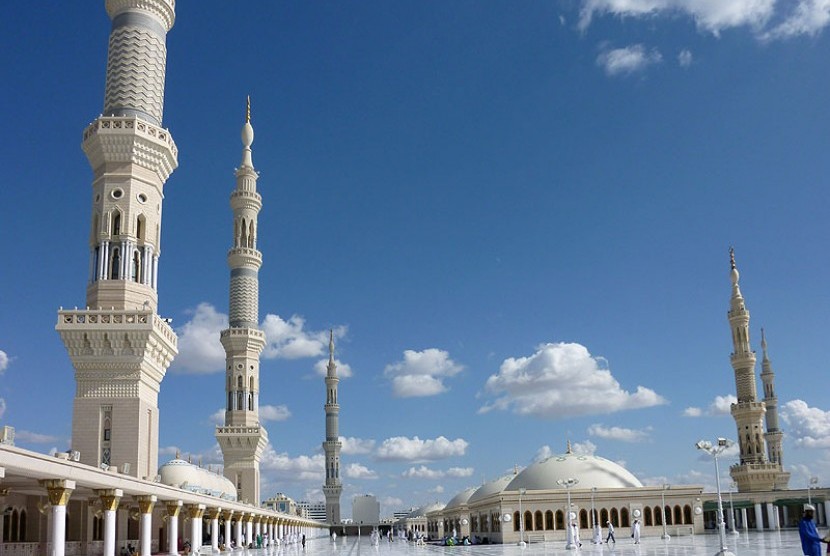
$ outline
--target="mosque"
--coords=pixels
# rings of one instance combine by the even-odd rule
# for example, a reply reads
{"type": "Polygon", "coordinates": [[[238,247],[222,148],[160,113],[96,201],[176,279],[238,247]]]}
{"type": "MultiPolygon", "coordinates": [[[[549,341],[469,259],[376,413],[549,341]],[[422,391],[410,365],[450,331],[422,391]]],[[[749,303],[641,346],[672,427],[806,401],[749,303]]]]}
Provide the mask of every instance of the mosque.
{"type": "MultiPolygon", "coordinates": [[[[227,257],[230,270],[229,326],[219,337],[226,354],[224,423],[215,432],[224,459],[223,476],[178,458],[158,467],[159,412],[158,396],[165,373],[177,353],[177,336],[157,308],[163,186],[177,166],[177,148],[169,131],[162,127],[167,35],[175,21],[175,0],[105,0],[111,22],[103,113],[83,131],[82,146],[93,171],[88,283],[85,309],[60,309],[56,327],[75,368],[76,389],[72,419],[72,446],[70,451],[49,456],[15,447],[13,427],[0,429],[0,553],[11,555],[114,554],[129,543],[137,546],[142,556],[160,552],[178,555],[186,541],[198,549],[206,541],[213,552],[250,544],[285,542],[328,535],[329,525],[340,524],[341,497],[338,382],[332,339],[326,377],[325,478],[326,524],[261,506],[260,459],[269,437],[259,418],[260,358],[266,338],[258,326],[258,275],[263,255],[257,248],[257,219],[262,203],[252,158],[253,133],[249,105],[242,131],[242,159],[230,200],[234,218],[232,244],[227,257]]],[[[417,509],[401,519],[397,526],[435,539],[454,533],[496,543],[561,539],[572,520],[588,539],[594,524],[627,527],[635,520],[642,522],[644,535],[685,535],[701,533],[715,522],[715,495],[696,485],[645,486],[623,466],[598,456],[574,454],[569,447],[562,453],[458,494],[448,502],[417,509]]],[[[731,262],[732,297],[729,313],[734,349],[731,357],[739,400],[732,406],[741,460],[729,470],[738,490],[726,519],[730,528],[768,530],[793,526],[809,491],[788,490],[772,369],[763,335],[763,400],[756,398],[755,355],[749,343],[749,320],[733,255],[731,262]]],[[[813,492],[820,523],[826,523],[830,507],[827,489],[813,492]]]]}
{"type": "MultiPolygon", "coordinates": [[[[553,456],[479,486],[459,492],[445,504],[438,503],[415,509],[395,525],[411,535],[423,535],[431,539],[468,537],[479,542],[500,543],[565,540],[569,521],[575,523],[582,539],[592,539],[595,525],[607,531],[606,523],[627,530],[638,519],[644,536],[668,537],[703,533],[717,524],[717,493],[704,493],[700,485],[671,485],[645,486],[631,473],[619,464],[595,455],[573,454],[569,442],[565,453],[553,456]]],[[[817,523],[827,525],[830,506],[827,489],[787,490],[790,474],[783,469],[783,433],[779,427],[774,376],[763,329],[761,343],[763,355],[761,378],[765,398],[758,400],[755,369],[756,357],[749,340],[749,314],[740,287],[734,251],[730,249],[730,276],[732,291],[728,313],[734,350],[730,357],[735,376],[738,401],[730,407],[736,426],[739,461],[728,469],[737,491],[724,496],[724,523],[732,530],[776,530],[786,527],[796,527],[803,505],[810,500],[817,508],[817,523]]]]}

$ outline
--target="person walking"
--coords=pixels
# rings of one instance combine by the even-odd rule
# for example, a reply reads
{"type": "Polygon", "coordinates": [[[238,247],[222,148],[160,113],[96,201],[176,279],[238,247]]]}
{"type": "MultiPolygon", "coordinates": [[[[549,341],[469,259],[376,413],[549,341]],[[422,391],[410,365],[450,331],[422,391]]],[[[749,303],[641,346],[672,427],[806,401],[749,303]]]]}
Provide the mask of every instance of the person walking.
{"type": "Polygon", "coordinates": [[[605,542],[608,543],[610,541],[616,544],[616,542],[614,534],[614,528],[613,524],[609,521],[606,521],[606,525],[608,530],[608,534],[605,542]]]}
{"type": "Polygon", "coordinates": [[[803,507],[803,516],[799,523],[799,533],[802,546],[802,551],[805,556],[821,556],[821,542],[824,542],[817,532],[813,517],[815,510],[814,506],[806,503],[803,507]]]}
{"type": "Polygon", "coordinates": [[[634,544],[640,544],[640,536],[641,528],[639,520],[635,519],[632,525],[632,537],[634,541],[634,544]]]}

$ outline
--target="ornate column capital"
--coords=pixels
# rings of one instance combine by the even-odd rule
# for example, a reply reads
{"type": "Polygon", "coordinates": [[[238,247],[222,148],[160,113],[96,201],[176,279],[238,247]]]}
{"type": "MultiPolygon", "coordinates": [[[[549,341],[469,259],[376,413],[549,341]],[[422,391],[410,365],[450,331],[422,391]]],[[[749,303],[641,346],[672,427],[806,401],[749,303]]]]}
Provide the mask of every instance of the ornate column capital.
{"type": "Polygon", "coordinates": [[[246,521],[249,523],[253,523],[256,517],[253,513],[248,513],[245,518],[245,522],[246,521]]]}
{"type": "Polygon", "coordinates": [[[119,489],[103,489],[94,491],[100,500],[104,511],[117,511],[121,498],[123,495],[123,490],[119,489]]]}
{"type": "Polygon", "coordinates": [[[231,519],[234,513],[234,510],[230,509],[224,509],[226,510],[221,510],[222,514],[222,518],[226,520],[227,521],[231,519]]]}
{"type": "Polygon", "coordinates": [[[205,515],[208,519],[212,520],[217,519],[222,516],[222,509],[218,507],[210,507],[205,510],[205,515]]]}
{"type": "Polygon", "coordinates": [[[180,500],[170,500],[165,503],[167,514],[170,517],[176,517],[178,516],[183,505],[183,502],[180,500]]]}
{"type": "Polygon", "coordinates": [[[190,519],[200,519],[203,517],[206,506],[203,504],[190,504],[187,506],[190,519]]]}
{"type": "Polygon", "coordinates": [[[140,513],[143,514],[147,514],[152,513],[154,505],[157,501],[157,497],[154,495],[142,495],[138,496],[135,496],[135,499],[138,504],[140,513]]]}
{"type": "Polygon", "coordinates": [[[76,485],[75,481],[62,479],[47,479],[45,480],[39,480],[39,484],[47,490],[49,501],[52,506],[65,506],[68,502],[70,496],[76,485]]]}

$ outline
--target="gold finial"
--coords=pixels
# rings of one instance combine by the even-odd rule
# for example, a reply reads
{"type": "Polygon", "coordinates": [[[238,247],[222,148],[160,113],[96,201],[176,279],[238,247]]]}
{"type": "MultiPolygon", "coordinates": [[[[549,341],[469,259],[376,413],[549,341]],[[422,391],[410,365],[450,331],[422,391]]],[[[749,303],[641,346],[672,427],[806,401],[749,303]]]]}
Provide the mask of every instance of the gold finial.
{"type": "Polygon", "coordinates": [[[730,255],[730,259],[731,269],[735,269],[736,267],[735,259],[734,254],[734,248],[730,245],[729,251],[730,255]]]}
{"type": "Polygon", "coordinates": [[[566,455],[567,454],[572,454],[572,450],[570,441],[568,438],[567,443],[566,455]]]}
{"type": "Polygon", "coordinates": [[[176,456],[175,456],[177,460],[180,459],[181,459],[180,450],[177,448],[176,452],[176,456]]]}
{"type": "Polygon", "coordinates": [[[246,115],[246,123],[250,123],[251,117],[250,96],[250,95],[247,96],[246,115]]]}

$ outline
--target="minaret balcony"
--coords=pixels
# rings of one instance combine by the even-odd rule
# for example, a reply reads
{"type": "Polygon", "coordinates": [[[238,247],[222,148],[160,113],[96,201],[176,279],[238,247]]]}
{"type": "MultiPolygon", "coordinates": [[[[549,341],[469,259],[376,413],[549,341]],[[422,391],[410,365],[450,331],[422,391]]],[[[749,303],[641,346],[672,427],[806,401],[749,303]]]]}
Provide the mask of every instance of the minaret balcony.
{"type": "Polygon", "coordinates": [[[95,170],[107,163],[132,163],[155,172],[163,184],[178,165],[177,159],[178,151],[170,133],[166,130],[133,116],[100,116],[83,131],[82,147],[87,156],[91,166],[95,170]]]}
{"type": "Polygon", "coordinates": [[[229,268],[252,267],[257,269],[261,267],[262,263],[262,253],[256,249],[244,247],[237,247],[229,250],[227,257],[229,268]]]}
{"type": "Polygon", "coordinates": [[[234,211],[242,209],[251,210],[258,213],[262,206],[262,198],[260,194],[254,191],[246,191],[237,189],[231,194],[230,199],[231,207],[234,211]]]}

